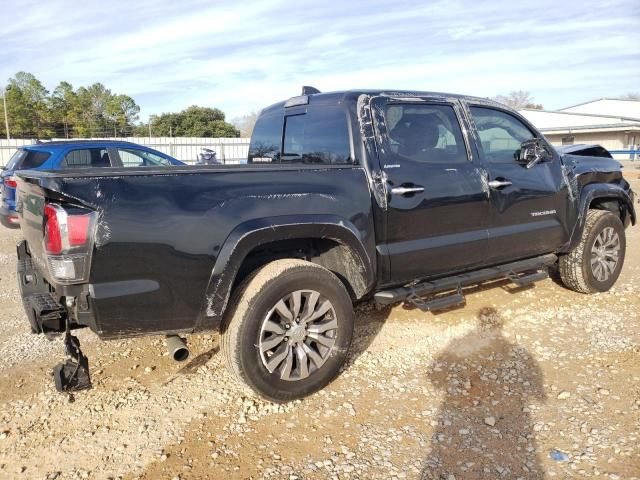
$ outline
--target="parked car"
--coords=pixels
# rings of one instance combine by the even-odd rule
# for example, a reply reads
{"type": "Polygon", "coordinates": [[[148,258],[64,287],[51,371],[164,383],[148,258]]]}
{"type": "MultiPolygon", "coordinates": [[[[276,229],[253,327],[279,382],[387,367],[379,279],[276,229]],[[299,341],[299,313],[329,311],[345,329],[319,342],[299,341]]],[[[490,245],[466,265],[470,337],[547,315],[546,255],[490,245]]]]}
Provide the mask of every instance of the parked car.
{"type": "Polygon", "coordinates": [[[18,173],[18,208],[25,239],[18,247],[18,277],[26,311],[34,332],[65,333],[65,344],[73,359],[57,367],[56,379],[60,390],[89,387],[88,363],[70,329],[88,327],[103,339],[168,334],[171,353],[177,359],[187,358],[187,347],[177,335],[220,328],[221,352],[231,372],[264,397],[284,402],[313,393],[331,381],[343,365],[353,337],[353,304],[369,297],[384,305],[404,301],[428,312],[464,303],[464,287],[502,277],[521,287],[547,277],[547,269],[557,267],[566,287],[581,293],[606,292],[618,278],[625,258],[625,227],[635,222],[634,196],[618,162],[608,158],[560,155],[524,117],[495,101],[458,95],[395,91],[351,91],[302,95],[263,109],[256,123],[246,166],[152,167],[147,170],[85,168],[68,171],[23,171],[18,173]]]}
{"type": "Polygon", "coordinates": [[[19,228],[19,218],[15,211],[15,193],[16,185],[15,172],[19,170],[33,169],[42,170],[54,170],[74,168],[85,168],[119,166],[126,167],[184,165],[184,163],[156,150],[129,142],[98,140],[71,140],[46,142],[20,147],[11,158],[1,173],[0,221],[5,227],[19,228]]]}

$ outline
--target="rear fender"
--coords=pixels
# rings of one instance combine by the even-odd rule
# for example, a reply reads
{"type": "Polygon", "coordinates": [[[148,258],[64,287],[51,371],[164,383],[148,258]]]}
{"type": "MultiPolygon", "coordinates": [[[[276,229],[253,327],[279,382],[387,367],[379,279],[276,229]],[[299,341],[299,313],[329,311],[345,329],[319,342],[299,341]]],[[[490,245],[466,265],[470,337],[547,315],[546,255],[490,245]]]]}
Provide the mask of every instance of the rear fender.
{"type": "Polygon", "coordinates": [[[198,330],[206,328],[222,318],[226,308],[236,276],[244,260],[253,249],[261,245],[282,240],[305,239],[313,238],[333,240],[348,249],[354,261],[347,279],[356,298],[361,298],[371,289],[375,281],[375,270],[374,261],[367,251],[360,232],[351,222],[333,215],[305,215],[304,219],[287,216],[255,219],[241,224],[232,231],[225,241],[216,260],[214,268],[208,284],[205,300],[197,327],[198,330]]]}

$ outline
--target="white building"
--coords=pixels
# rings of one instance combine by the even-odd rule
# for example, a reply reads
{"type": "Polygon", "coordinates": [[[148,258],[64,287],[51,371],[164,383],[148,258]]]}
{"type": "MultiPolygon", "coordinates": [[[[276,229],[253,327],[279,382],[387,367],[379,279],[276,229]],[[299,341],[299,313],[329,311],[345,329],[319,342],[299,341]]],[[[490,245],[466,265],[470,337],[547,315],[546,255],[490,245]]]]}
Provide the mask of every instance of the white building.
{"type": "Polygon", "coordinates": [[[599,144],[608,149],[614,157],[621,160],[626,159],[640,159],[640,100],[624,100],[604,98],[554,111],[524,109],[519,112],[532,122],[554,145],[589,144],[599,144]]]}

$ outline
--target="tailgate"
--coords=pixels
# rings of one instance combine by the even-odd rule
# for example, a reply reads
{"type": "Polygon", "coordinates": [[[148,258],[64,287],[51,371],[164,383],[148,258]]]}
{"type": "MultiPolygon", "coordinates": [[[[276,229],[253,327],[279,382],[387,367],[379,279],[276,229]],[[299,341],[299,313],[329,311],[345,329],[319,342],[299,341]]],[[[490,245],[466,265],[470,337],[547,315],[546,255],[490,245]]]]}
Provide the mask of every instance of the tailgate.
{"type": "Polygon", "coordinates": [[[87,282],[90,267],[97,220],[97,212],[62,193],[57,180],[49,177],[41,172],[17,172],[16,209],[31,260],[48,282],[53,285],[73,285],[87,282]]]}
{"type": "Polygon", "coordinates": [[[47,275],[47,268],[42,268],[44,265],[43,241],[44,209],[46,194],[37,179],[30,178],[21,173],[17,177],[18,184],[16,194],[16,210],[20,218],[20,222],[23,236],[27,242],[30,253],[34,261],[40,268],[43,274],[47,275]]]}

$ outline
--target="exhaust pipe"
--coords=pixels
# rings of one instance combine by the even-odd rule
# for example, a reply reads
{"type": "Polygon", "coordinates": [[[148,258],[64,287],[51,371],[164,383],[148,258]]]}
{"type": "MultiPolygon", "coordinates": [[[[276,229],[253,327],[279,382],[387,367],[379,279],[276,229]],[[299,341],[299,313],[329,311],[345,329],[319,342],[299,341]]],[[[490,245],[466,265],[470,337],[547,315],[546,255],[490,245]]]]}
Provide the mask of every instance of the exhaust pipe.
{"type": "Polygon", "coordinates": [[[189,356],[189,350],[184,340],[180,337],[176,335],[170,335],[166,337],[166,342],[169,353],[175,361],[180,362],[187,360],[189,356]]]}

